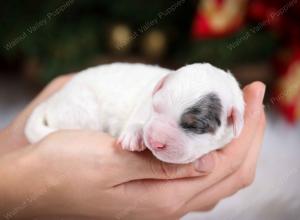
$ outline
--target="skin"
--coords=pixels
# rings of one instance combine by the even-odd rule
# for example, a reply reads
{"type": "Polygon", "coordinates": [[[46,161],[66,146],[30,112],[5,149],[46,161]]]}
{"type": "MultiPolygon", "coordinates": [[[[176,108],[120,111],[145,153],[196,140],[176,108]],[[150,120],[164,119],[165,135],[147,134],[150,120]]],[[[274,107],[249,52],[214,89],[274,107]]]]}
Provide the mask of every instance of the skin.
{"type": "Polygon", "coordinates": [[[164,163],[154,158],[149,151],[137,153],[122,150],[113,137],[102,133],[86,131],[60,131],[50,135],[37,144],[30,145],[24,136],[24,124],[35,106],[63,86],[73,76],[64,76],[55,80],[6,128],[0,132],[0,175],[2,180],[0,184],[0,215],[6,219],[32,218],[36,216],[74,216],[104,219],[140,219],[142,215],[144,219],[176,219],[191,211],[209,211],[220,201],[252,183],[254,179],[256,166],[265,128],[265,117],[262,103],[265,87],[262,83],[256,82],[244,87],[244,95],[246,103],[245,124],[240,136],[222,149],[209,153],[192,164],[184,165],[173,165],[164,163]]]}

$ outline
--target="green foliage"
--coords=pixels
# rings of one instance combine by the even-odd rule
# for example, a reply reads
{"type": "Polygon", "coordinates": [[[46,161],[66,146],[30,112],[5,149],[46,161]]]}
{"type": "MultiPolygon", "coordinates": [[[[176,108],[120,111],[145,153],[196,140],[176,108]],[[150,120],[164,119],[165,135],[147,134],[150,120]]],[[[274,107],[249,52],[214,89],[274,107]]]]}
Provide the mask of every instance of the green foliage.
{"type": "Polygon", "coordinates": [[[271,32],[265,31],[260,32],[252,34],[249,27],[233,35],[225,38],[202,40],[191,41],[185,53],[178,54],[178,60],[186,60],[187,63],[198,62],[209,62],[220,67],[227,68],[235,64],[248,63],[268,60],[273,55],[277,48],[278,44],[278,39],[276,35],[271,32]]]}
{"type": "MultiPolygon", "coordinates": [[[[70,0],[63,1],[53,0],[42,1],[32,0],[23,1],[11,0],[1,6],[0,11],[1,20],[0,35],[1,57],[8,61],[22,58],[25,64],[30,59],[37,59],[39,63],[39,81],[46,82],[58,74],[80,69],[89,65],[94,58],[103,55],[109,56],[111,52],[108,48],[107,32],[111,25],[121,22],[126,24],[133,31],[137,30],[144,24],[158,17],[158,12],[164,12],[177,1],[167,0],[163,1],[159,0],[145,1],[137,0],[125,0],[121,1],[113,0],[90,0],[86,1],[70,0]],[[14,45],[7,49],[8,44],[14,45]]],[[[227,46],[245,35],[246,30],[228,38],[223,39],[197,40],[191,40],[190,31],[197,3],[187,0],[172,13],[162,18],[152,27],[148,31],[152,29],[159,29],[166,33],[168,44],[168,50],[164,59],[169,63],[176,63],[180,65],[192,62],[211,62],[220,66],[227,66],[237,62],[250,62],[254,60],[266,59],[274,52],[276,39],[271,33],[261,32],[252,35],[248,39],[241,42],[238,46],[231,50],[227,46]]],[[[139,36],[134,42],[134,48],[138,47],[138,43],[143,36],[139,36]]],[[[141,50],[134,50],[126,55],[130,56],[141,50]]]]}

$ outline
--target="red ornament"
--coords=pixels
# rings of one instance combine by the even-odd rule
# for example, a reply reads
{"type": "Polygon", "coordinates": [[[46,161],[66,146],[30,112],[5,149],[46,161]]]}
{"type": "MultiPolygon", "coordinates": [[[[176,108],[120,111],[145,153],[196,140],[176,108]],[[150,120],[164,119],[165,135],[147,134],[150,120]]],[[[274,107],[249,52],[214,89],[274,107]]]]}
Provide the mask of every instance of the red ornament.
{"type": "Polygon", "coordinates": [[[275,66],[276,66],[279,74],[279,78],[278,79],[271,99],[271,103],[276,105],[280,111],[285,117],[288,121],[293,123],[300,119],[300,45],[298,45],[285,50],[285,51],[280,54],[275,66]]]}
{"type": "Polygon", "coordinates": [[[245,8],[246,4],[246,0],[204,0],[199,2],[198,10],[194,19],[192,27],[192,36],[197,39],[202,38],[220,37],[228,35],[234,32],[240,28],[243,24],[246,10],[245,8]]]}

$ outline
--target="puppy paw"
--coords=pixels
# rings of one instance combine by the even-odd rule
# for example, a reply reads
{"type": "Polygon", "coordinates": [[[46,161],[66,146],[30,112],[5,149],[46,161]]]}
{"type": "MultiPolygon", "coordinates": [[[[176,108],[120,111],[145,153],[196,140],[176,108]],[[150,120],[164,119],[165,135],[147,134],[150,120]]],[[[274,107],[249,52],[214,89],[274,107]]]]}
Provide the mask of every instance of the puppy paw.
{"type": "Polygon", "coordinates": [[[124,150],[135,151],[142,151],[146,148],[143,142],[143,131],[141,126],[137,125],[133,125],[129,127],[122,132],[118,140],[118,142],[122,147],[124,150]]]}

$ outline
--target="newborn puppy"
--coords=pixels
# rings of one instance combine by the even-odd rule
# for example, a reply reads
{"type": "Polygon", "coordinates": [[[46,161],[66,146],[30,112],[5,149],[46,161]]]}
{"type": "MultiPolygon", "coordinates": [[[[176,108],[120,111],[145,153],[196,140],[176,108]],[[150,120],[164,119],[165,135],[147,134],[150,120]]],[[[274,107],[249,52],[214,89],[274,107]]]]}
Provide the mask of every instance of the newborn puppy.
{"type": "Polygon", "coordinates": [[[243,126],[244,103],[242,93],[237,82],[231,74],[208,64],[194,64],[185,66],[175,71],[155,66],[140,64],[115,63],[91,68],[79,73],[59,91],[36,108],[27,122],[25,133],[30,142],[36,142],[50,133],[60,129],[77,129],[96,130],[106,132],[118,138],[119,143],[124,149],[134,151],[141,151],[147,148],[160,160],[171,163],[189,163],[211,151],[222,147],[229,142],[233,137],[238,136],[243,126]]]}

